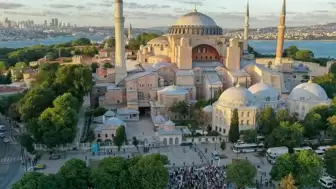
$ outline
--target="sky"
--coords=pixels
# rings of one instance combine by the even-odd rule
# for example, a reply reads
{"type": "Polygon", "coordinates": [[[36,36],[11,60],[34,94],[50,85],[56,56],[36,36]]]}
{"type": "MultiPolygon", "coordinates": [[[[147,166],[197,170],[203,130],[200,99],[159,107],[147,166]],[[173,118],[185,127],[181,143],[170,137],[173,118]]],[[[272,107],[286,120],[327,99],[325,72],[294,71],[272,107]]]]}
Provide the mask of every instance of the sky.
{"type": "MultiPolygon", "coordinates": [[[[124,0],[125,28],[131,23],[134,28],[143,28],[161,26],[170,26],[174,24],[179,17],[193,11],[196,4],[197,11],[212,17],[219,26],[225,29],[236,28],[242,28],[244,23],[244,17],[246,5],[246,0],[124,0]]],[[[113,26],[113,22],[114,0],[14,0],[0,0],[0,19],[3,20],[6,16],[11,20],[33,20],[37,23],[43,23],[46,19],[49,23],[52,17],[56,17],[62,22],[68,22],[82,26],[113,26]]],[[[336,0],[287,0],[287,26],[301,26],[336,22],[336,0]]],[[[250,0],[250,27],[254,28],[269,27],[274,27],[278,25],[282,2],[282,0],[250,0]]]]}

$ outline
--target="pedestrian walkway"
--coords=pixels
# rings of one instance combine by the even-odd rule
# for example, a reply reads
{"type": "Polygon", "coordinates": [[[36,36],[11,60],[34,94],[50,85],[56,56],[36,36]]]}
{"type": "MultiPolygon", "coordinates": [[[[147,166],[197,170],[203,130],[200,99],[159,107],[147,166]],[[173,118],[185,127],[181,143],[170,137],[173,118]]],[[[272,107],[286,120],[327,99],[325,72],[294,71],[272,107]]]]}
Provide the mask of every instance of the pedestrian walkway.
{"type": "Polygon", "coordinates": [[[21,159],[21,156],[9,156],[5,157],[1,159],[0,158],[0,162],[1,164],[8,163],[16,162],[21,161],[22,157],[21,159]]]}

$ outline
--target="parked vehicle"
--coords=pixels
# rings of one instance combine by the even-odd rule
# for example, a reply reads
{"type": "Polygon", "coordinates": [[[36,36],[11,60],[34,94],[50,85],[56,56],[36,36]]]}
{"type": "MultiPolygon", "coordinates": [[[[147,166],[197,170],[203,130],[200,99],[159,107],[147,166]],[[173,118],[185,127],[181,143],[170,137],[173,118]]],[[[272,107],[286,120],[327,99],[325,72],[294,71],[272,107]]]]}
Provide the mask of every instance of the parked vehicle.
{"type": "Polygon", "coordinates": [[[2,132],[0,132],[0,138],[4,138],[5,136],[6,135],[2,132]]]}
{"type": "Polygon", "coordinates": [[[0,125],[0,131],[5,131],[6,129],[7,128],[3,125],[0,125]]]}
{"type": "Polygon", "coordinates": [[[9,143],[10,141],[10,139],[6,137],[4,139],[4,143],[9,143]]]}
{"type": "Polygon", "coordinates": [[[266,153],[266,157],[268,161],[272,164],[274,164],[276,160],[276,158],[284,154],[285,154],[289,153],[289,149],[287,147],[283,146],[284,147],[275,147],[267,149],[266,153]]]}
{"type": "Polygon", "coordinates": [[[49,160],[56,160],[61,158],[61,156],[59,155],[54,155],[56,154],[52,155],[49,157],[49,160]]]}
{"type": "Polygon", "coordinates": [[[212,158],[215,160],[219,160],[220,158],[220,157],[217,151],[213,151],[211,154],[212,158]]]}
{"type": "Polygon", "coordinates": [[[319,179],[319,183],[324,187],[329,189],[334,187],[336,186],[335,182],[336,180],[332,178],[329,176],[324,176],[319,179]]]}
{"type": "Polygon", "coordinates": [[[235,143],[233,146],[233,151],[234,153],[238,153],[255,152],[260,152],[264,150],[264,144],[262,143],[258,144],[254,143],[235,143]]]}

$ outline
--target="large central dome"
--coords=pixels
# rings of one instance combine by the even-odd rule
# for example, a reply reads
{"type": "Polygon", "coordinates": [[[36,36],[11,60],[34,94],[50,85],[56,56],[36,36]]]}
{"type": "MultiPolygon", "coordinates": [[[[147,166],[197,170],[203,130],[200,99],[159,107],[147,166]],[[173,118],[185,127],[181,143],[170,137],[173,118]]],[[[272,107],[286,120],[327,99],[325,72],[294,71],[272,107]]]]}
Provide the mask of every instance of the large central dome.
{"type": "Polygon", "coordinates": [[[208,26],[216,27],[217,25],[214,20],[210,17],[206,15],[196,11],[189,13],[182,16],[178,19],[175,25],[176,26],[203,26],[210,27],[208,26]]]}
{"type": "Polygon", "coordinates": [[[170,27],[168,33],[171,35],[222,35],[223,31],[215,22],[212,18],[202,13],[198,12],[195,9],[194,11],[184,15],[179,18],[174,25],[170,27]]]}

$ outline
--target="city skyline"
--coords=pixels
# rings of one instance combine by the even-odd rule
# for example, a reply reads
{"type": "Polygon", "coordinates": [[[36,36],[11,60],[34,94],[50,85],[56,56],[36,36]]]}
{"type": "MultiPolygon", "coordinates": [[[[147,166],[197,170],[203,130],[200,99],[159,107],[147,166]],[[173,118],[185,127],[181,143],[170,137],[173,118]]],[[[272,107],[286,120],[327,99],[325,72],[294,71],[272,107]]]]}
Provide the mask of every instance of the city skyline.
{"type": "MultiPolygon", "coordinates": [[[[193,10],[195,5],[198,11],[208,15],[214,19],[218,25],[224,28],[243,28],[246,0],[227,2],[216,2],[213,0],[171,0],[165,1],[143,0],[141,4],[133,0],[124,0],[124,14],[126,19],[125,24],[126,28],[131,22],[133,27],[144,27],[167,26],[173,25],[177,18],[193,10]]],[[[29,3],[25,0],[17,0],[14,4],[4,0],[0,0],[1,18],[8,17],[15,20],[25,20],[30,19],[42,24],[44,21],[54,17],[82,26],[113,26],[113,22],[114,0],[85,0],[81,1],[77,0],[69,0],[66,4],[56,0],[51,1],[47,3],[41,0],[35,0],[29,3]],[[83,20],[87,21],[84,24],[83,20]]],[[[336,12],[336,0],[289,0],[287,3],[287,26],[302,26],[335,22],[336,12]],[[301,10],[296,10],[299,6],[301,10]]],[[[282,0],[250,0],[250,28],[271,27],[276,27],[279,22],[282,0]]]]}

